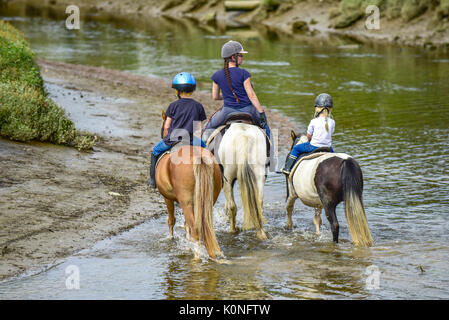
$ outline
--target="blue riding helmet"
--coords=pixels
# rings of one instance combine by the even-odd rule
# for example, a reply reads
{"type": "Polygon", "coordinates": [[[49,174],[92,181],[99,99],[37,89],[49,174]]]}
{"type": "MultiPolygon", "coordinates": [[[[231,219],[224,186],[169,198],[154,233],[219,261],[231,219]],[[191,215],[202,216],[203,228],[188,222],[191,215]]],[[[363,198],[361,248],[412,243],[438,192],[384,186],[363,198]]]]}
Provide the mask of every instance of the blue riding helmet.
{"type": "Polygon", "coordinates": [[[181,72],[176,75],[173,79],[172,84],[172,88],[179,90],[181,92],[193,92],[196,88],[196,81],[194,77],[190,73],[186,72],[181,72]]]}

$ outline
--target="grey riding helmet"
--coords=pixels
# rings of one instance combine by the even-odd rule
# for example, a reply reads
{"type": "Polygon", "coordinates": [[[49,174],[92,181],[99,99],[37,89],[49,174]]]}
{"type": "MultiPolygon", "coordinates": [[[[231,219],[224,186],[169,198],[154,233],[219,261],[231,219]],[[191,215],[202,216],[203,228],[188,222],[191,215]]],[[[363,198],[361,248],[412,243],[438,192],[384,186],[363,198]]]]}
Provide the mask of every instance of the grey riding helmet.
{"type": "Polygon", "coordinates": [[[222,58],[229,58],[234,55],[240,53],[249,53],[246,51],[244,51],[243,47],[240,43],[236,41],[230,40],[222,46],[221,54],[222,58]]]}
{"type": "Polygon", "coordinates": [[[322,93],[318,95],[315,100],[315,107],[319,107],[320,108],[324,107],[331,108],[333,107],[333,102],[332,98],[329,94],[325,93],[322,93]]]}

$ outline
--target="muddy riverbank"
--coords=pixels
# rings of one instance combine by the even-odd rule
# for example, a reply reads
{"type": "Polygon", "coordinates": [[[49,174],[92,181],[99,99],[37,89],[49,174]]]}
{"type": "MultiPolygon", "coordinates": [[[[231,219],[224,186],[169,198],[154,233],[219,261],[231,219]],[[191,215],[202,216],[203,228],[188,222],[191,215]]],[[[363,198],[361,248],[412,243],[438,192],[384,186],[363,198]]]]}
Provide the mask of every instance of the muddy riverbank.
{"type": "MultiPolygon", "coordinates": [[[[0,280],[27,272],[37,272],[58,263],[66,257],[92,245],[100,240],[127,230],[158,214],[165,214],[165,205],[161,196],[146,186],[150,149],[159,139],[161,122],[160,113],[175,98],[168,82],[162,79],[152,78],[102,68],[43,61],[39,61],[42,75],[51,98],[64,108],[76,126],[97,135],[99,139],[91,153],[80,152],[72,148],[41,143],[19,143],[0,139],[0,160],[2,173],[0,183],[0,280]]],[[[267,111],[272,128],[279,128],[280,135],[287,136],[290,129],[295,127],[286,118],[274,112],[267,111]]],[[[208,117],[220,104],[211,99],[209,93],[199,91],[193,96],[204,104],[208,117]]],[[[285,151],[286,145],[281,145],[280,149],[285,151]]]]}
{"type": "MultiPolygon", "coordinates": [[[[340,44],[339,38],[349,39],[357,43],[377,43],[419,47],[429,50],[439,49],[449,51],[449,7],[446,2],[421,1],[417,2],[395,1],[375,1],[369,2],[361,0],[350,1],[331,0],[313,1],[315,0],[265,1],[254,10],[244,11],[227,10],[224,1],[219,0],[209,1],[197,0],[181,1],[177,0],[159,1],[138,1],[126,2],[120,1],[82,0],[77,2],[81,19],[92,19],[102,21],[119,20],[138,25],[149,19],[162,16],[171,19],[189,19],[195,21],[199,27],[211,31],[250,27],[263,30],[268,33],[318,45],[323,41],[340,44]],[[380,8],[379,25],[373,29],[366,27],[366,22],[372,15],[372,11],[366,12],[367,4],[375,4],[380,8]]],[[[11,0],[0,2],[1,5],[26,15],[42,15],[64,20],[70,15],[65,12],[67,6],[74,4],[69,0],[11,0]]]]}

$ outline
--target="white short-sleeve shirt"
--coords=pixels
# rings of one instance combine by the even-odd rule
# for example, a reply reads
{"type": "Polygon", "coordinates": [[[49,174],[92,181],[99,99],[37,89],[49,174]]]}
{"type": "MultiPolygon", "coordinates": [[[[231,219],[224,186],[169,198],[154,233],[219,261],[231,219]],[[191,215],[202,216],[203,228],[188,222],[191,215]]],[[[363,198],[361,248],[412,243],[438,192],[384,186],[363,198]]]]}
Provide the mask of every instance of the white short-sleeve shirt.
{"type": "Polygon", "coordinates": [[[312,119],[308,127],[307,133],[313,136],[310,142],[312,146],[319,147],[331,147],[332,143],[332,135],[335,129],[335,121],[329,117],[327,118],[328,128],[328,132],[326,131],[325,126],[325,117],[319,117],[312,119]]]}

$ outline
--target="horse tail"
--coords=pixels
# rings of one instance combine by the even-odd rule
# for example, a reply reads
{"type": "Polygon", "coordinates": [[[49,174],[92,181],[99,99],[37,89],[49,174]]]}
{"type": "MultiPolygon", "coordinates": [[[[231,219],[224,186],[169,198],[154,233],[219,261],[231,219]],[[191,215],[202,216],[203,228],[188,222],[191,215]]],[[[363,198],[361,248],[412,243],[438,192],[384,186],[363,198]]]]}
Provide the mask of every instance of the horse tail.
{"type": "Polygon", "coordinates": [[[237,149],[235,150],[245,150],[240,154],[245,155],[243,159],[237,159],[237,178],[241,194],[242,203],[244,212],[244,216],[243,229],[249,229],[254,227],[260,230],[262,227],[263,216],[262,218],[262,211],[260,207],[259,190],[256,181],[256,176],[253,169],[250,165],[248,161],[249,150],[248,149],[248,136],[243,136],[239,138],[237,149]]]}
{"type": "Polygon", "coordinates": [[[353,158],[347,158],[349,159],[343,160],[341,172],[343,187],[345,206],[345,213],[349,232],[355,244],[368,247],[373,246],[374,244],[368,225],[362,199],[363,183],[363,178],[359,178],[359,172],[361,177],[361,172],[358,164],[353,158]]]}
{"type": "Polygon", "coordinates": [[[218,243],[216,237],[213,224],[213,212],[214,172],[214,163],[212,158],[208,154],[204,153],[204,149],[201,148],[201,154],[197,155],[195,150],[194,152],[193,167],[195,182],[194,194],[193,201],[195,224],[196,231],[201,242],[203,242],[210,257],[215,258],[221,255],[221,251],[218,243]]]}

